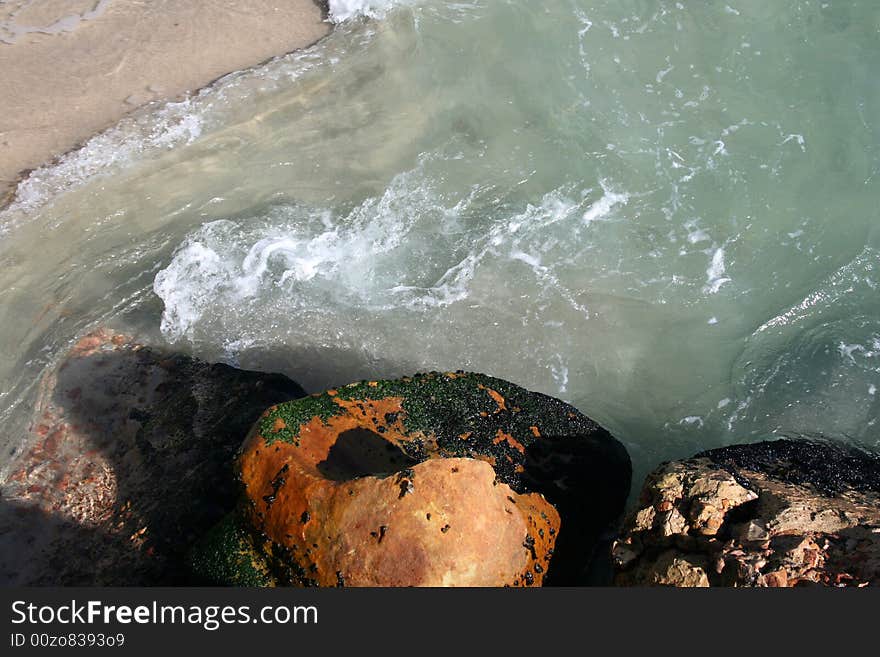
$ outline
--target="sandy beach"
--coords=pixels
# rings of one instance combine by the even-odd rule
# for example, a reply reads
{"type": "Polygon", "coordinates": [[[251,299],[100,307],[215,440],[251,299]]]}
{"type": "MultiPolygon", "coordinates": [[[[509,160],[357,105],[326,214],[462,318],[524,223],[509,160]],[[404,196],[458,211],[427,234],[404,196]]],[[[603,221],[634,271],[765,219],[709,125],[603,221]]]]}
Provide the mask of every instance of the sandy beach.
{"type": "Polygon", "coordinates": [[[199,88],[229,72],[251,67],[268,59],[313,44],[330,30],[315,0],[252,0],[244,4],[233,0],[182,2],[167,0],[1,0],[0,5],[0,206],[23,174],[67,152],[138,107],[151,102],[172,99],[199,88]]]}

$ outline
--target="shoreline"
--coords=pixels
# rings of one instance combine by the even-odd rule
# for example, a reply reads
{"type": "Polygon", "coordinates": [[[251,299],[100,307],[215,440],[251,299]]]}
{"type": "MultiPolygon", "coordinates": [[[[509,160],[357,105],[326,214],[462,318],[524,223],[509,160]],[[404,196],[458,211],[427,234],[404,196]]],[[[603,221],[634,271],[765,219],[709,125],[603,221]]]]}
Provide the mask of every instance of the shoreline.
{"type": "Polygon", "coordinates": [[[333,26],[327,21],[327,3],[320,0],[289,0],[280,7],[267,0],[252,2],[243,10],[233,0],[222,0],[208,5],[166,2],[140,3],[130,0],[74,1],[71,15],[71,3],[35,3],[23,0],[0,10],[0,86],[10,93],[0,94],[0,210],[13,203],[19,185],[35,170],[52,165],[139,108],[149,104],[171,102],[191,95],[231,73],[257,67],[276,58],[311,46],[329,33],[333,26]]]}

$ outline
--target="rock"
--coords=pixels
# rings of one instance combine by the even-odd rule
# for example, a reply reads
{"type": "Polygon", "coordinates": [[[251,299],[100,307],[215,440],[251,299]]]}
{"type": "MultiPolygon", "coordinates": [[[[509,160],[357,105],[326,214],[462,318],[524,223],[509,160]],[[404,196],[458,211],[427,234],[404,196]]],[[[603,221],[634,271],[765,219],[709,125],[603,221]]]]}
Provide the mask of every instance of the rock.
{"type": "Polygon", "coordinates": [[[242,584],[254,581],[253,571],[271,573],[266,583],[329,586],[532,586],[546,582],[579,583],[601,531],[620,514],[629,489],[630,461],[623,446],[590,419],[563,402],[484,375],[460,373],[418,375],[400,380],[362,382],[270,408],[256,424],[243,444],[239,465],[246,498],[240,511],[206,539],[193,554],[194,570],[205,583],[242,584]],[[236,558],[243,564],[241,577],[236,574],[236,558]],[[250,536],[249,543],[241,539],[243,527],[250,536]]]}
{"type": "Polygon", "coordinates": [[[645,584],[680,587],[710,587],[704,559],[695,559],[672,549],[660,554],[650,571],[643,573],[645,584]]]}
{"type": "Polygon", "coordinates": [[[786,439],[710,450],[687,460],[664,464],[648,476],[635,511],[630,515],[612,551],[619,585],[722,586],[786,587],[813,584],[836,586],[880,585],[880,456],[853,447],[824,440],[786,439]]]}
{"type": "Polygon", "coordinates": [[[268,405],[306,394],[296,383],[281,375],[242,371],[223,365],[214,365],[137,344],[127,337],[102,328],[80,340],[55,370],[41,382],[34,421],[24,441],[25,448],[12,462],[0,506],[0,579],[4,585],[152,585],[183,583],[190,575],[185,557],[192,544],[234,507],[237,496],[232,467],[241,438],[268,405]]]}

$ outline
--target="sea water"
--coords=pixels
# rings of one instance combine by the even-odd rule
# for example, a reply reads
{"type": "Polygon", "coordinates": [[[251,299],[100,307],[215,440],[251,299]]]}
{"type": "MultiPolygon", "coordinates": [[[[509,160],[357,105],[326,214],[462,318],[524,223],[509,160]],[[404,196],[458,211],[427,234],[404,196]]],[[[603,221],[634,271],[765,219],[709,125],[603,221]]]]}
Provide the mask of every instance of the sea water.
{"type": "Polygon", "coordinates": [[[877,448],[880,441],[880,5],[872,0],[827,1],[505,0],[370,2],[335,0],[329,4],[336,31],[312,48],[228,77],[183,101],[146,108],[21,184],[13,204],[0,215],[0,416],[6,460],[21,445],[41,377],[85,331],[106,324],[151,344],[249,368],[285,372],[313,392],[366,377],[393,377],[419,371],[464,369],[489,373],[569,401],[622,439],[634,459],[637,478],[661,461],[712,447],[788,433],[823,434],[877,448]]]}

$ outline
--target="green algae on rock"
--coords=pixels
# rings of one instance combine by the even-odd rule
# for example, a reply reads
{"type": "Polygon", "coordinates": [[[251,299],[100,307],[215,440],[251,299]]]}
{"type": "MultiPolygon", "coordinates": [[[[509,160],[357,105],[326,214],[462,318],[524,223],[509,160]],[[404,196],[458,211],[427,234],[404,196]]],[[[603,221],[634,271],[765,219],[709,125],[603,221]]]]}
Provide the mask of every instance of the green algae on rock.
{"type": "Polygon", "coordinates": [[[276,585],[276,579],[269,573],[267,562],[255,545],[255,538],[252,533],[246,530],[235,512],[224,517],[194,548],[190,561],[193,574],[198,582],[223,582],[231,586],[252,587],[267,587],[276,585]]]}
{"type": "Polygon", "coordinates": [[[629,488],[630,464],[624,447],[594,422],[566,403],[489,376],[458,372],[422,374],[391,381],[363,381],[269,408],[253,428],[243,447],[238,464],[246,498],[239,515],[252,537],[247,540],[231,520],[221,527],[193,558],[202,579],[224,584],[254,583],[254,563],[268,563],[268,582],[297,585],[412,585],[527,586],[548,583],[578,584],[600,531],[620,513],[629,488]]]}

